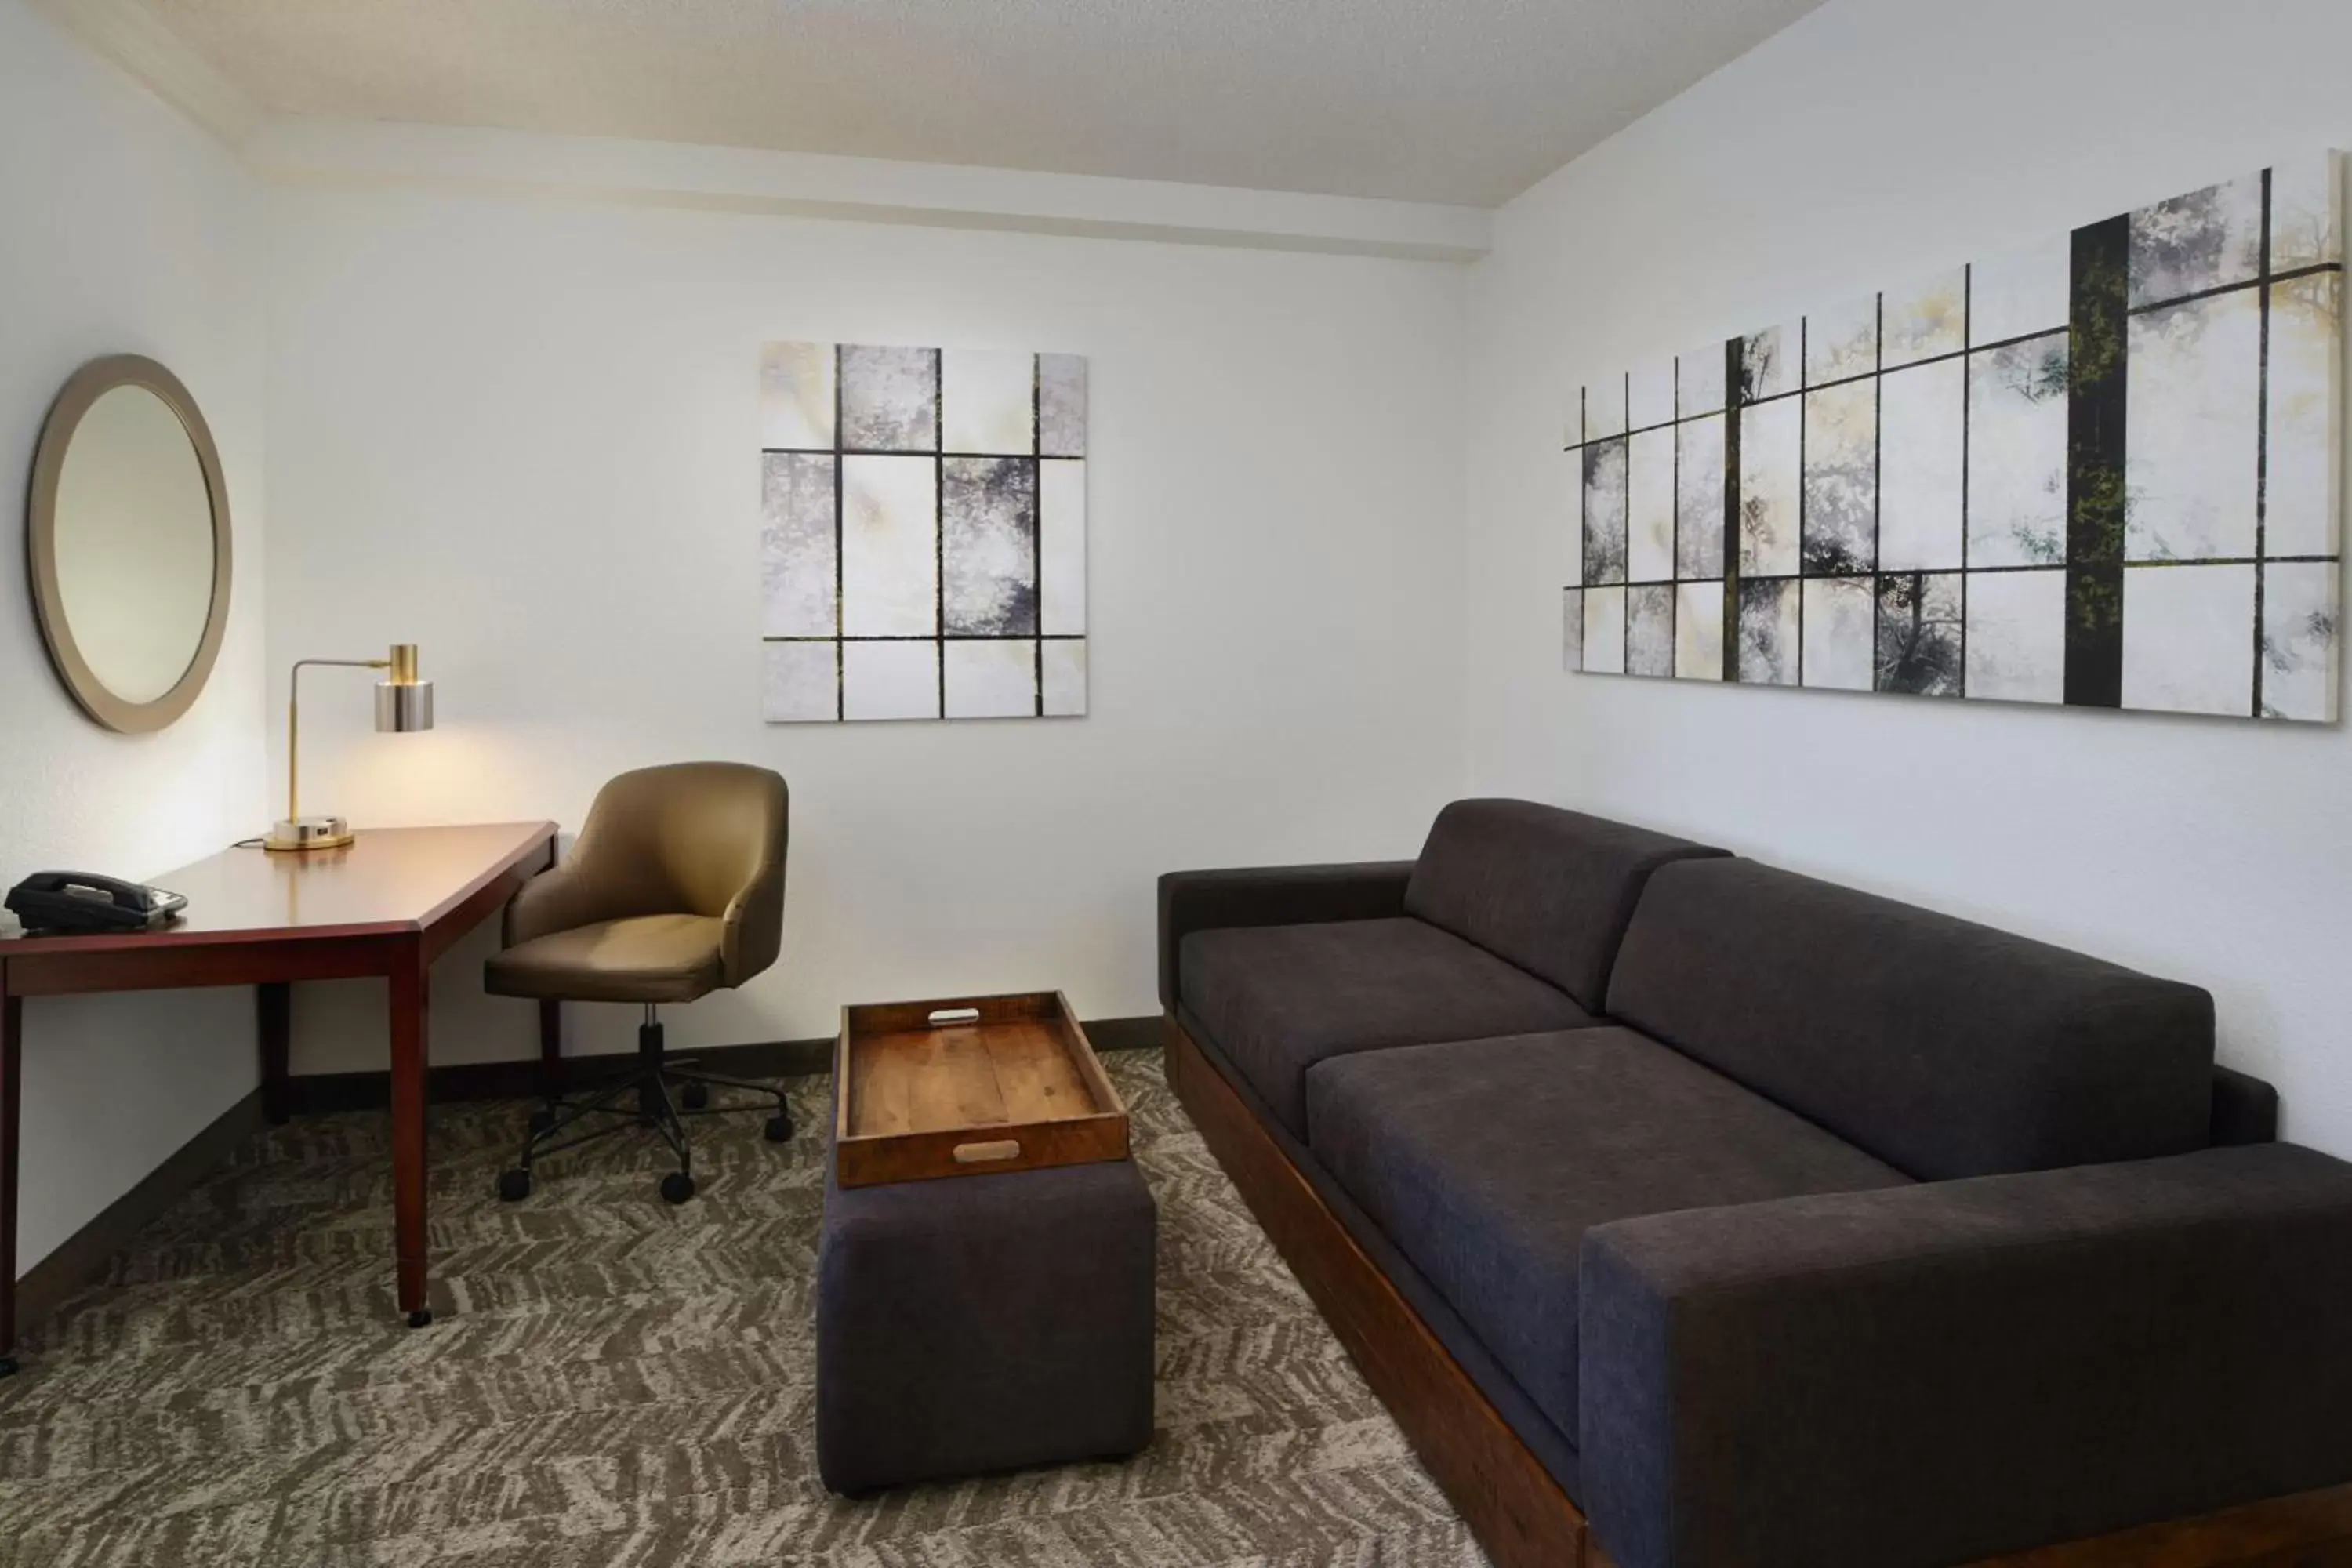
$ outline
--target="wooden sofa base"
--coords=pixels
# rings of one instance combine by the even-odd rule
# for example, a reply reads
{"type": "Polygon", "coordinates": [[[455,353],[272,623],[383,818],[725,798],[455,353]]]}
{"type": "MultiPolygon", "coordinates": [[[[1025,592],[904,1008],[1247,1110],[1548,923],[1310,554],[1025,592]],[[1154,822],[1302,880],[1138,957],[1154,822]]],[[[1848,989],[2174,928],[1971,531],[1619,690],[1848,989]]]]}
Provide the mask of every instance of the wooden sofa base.
{"type": "Polygon", "coordinates": [[[1607,1559],[1591,1546],[1584,1517],[1346,1228],[1186,1032],[1171,1018],[1164,1060],[1168,1080],[1205,1142],[1371,1387],[1397,1421],[1426,1468],[1457,1508],[1496,1568],[1601,1568],[1607,1559]]]}
{"type": "MultiPolygon", "coordinates": [[[[1166,1019],[1165,1070],[1169,1083],[1209,1148],[1431,1474],[1454,1505],[1496,1568],[1611,1568],[1610,1559],[1577,1508],[1348,1230],[1179,1023],[1166,1019]]],[[[2352,1568],[2352,1484],[2274,1499],[2224,1511],[1984,1560],[1977,1568],[2352,1568]]]]}

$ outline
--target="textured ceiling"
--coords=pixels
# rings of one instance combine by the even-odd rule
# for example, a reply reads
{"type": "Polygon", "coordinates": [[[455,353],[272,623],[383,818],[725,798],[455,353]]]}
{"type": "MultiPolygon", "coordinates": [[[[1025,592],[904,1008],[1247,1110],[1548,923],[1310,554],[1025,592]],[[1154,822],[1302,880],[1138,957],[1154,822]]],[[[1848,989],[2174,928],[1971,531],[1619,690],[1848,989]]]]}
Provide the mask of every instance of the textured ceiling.
{"type": "Polygon", "coordinates": [[[1813,7],[1818,0],[147,0],[153,11],[264,107],[288,113],[520,129],[1486,205],[1504,200],[1813,7]]]}

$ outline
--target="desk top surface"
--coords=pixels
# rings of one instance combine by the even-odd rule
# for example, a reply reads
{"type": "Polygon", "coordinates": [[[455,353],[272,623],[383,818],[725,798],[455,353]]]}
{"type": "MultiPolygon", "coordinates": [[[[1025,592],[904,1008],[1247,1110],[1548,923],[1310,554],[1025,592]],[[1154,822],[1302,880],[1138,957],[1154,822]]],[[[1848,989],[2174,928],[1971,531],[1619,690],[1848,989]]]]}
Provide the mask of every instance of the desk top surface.
{"type": "Polygon", "coordinates": [[[212,943],[394,933],[427,928],[492,880],[550,848],[556,825],[544,821],[363,830],[350,847],[306,853],[272,853],[257,848],[232,848],[150,879],[152,885],[187,896],[188,905],[181,920],[156,931],[74,936],[15,936],[0,942],[0,959],[163,943],[212,943]]]}

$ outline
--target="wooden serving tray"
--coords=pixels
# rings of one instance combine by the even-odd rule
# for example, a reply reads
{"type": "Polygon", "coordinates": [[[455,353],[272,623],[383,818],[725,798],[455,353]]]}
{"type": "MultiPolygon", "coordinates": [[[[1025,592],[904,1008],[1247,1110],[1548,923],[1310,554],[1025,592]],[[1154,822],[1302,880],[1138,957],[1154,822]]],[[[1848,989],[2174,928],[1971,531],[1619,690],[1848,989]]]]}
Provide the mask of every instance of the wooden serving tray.
{"type": "Polygon", "coordinates": [[[835,1053],[836,1115],[835,1154],[838,1184],[853,1186],[1016,1171],[1127,1158],[1129,1143],[1128,1115],[1062,993],[1042,992],[959,999],[845,1006],[835,1053]]]}

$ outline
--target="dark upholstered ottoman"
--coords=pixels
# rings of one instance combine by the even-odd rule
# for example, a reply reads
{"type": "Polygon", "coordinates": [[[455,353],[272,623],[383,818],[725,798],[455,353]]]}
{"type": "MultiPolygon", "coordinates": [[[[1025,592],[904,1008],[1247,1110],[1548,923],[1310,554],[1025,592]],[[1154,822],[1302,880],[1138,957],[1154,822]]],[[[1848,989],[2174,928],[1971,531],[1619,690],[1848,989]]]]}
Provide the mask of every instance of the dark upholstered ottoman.
{"type": "Polygon", "coordinates": [[[1003,1173],[842,1188],[828,1178],[818,1265],[817,1459],[824,1484],[842,1493],[1034,1465],[1125,1456],[1146,1446],[1152,1428],[1156,1205],[1134,1163],[1124,1159],[1003,1173]]]}

